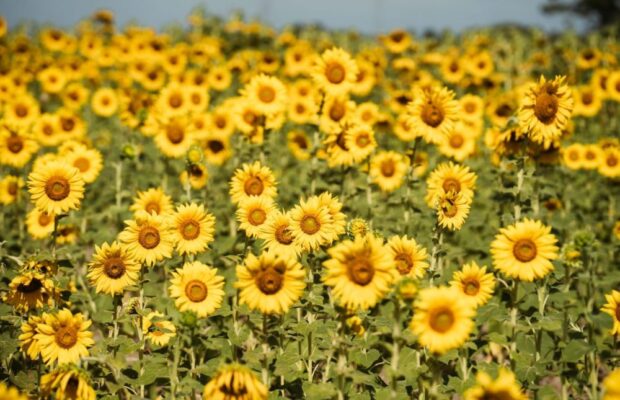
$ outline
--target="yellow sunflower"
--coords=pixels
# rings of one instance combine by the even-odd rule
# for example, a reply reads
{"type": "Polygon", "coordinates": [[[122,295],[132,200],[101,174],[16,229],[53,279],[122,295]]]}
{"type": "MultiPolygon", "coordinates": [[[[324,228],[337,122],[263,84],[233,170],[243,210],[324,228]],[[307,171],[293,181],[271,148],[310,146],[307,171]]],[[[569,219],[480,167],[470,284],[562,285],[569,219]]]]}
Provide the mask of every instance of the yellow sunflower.
{"type": "Polygon", "coordinates": [[[230,195],[233,202],[238,203],[244,199],[252,197],[265,196],[269,198],[274,198],[277,193],[276,180],[271,170],[257,161],[251,164],[243,164],[242,167],[237,169],[230,183],[230,195]]]}
{"type": "Polygon", "coordinates": [[[585,157],[584,156],[585,146],[578,143],[574,143],[566,147],[562,148],[562,157],[564,164],[570,169],[575,170],[582,169],[585,157]]]}
{"type": "Polygon", "coordinates": [[[95,245],[95,253],[91,262],[89,263],[87,276],[92,286],[94,286],[97,293],[104,293],[114,295],[120,293],[128,286],[135,284],[139,277],[141,266],[133,257],[131,253],[117,242],[111,244],[105,243],[100,247],[95,245]]]}
{"type": "Polygon", "coordinates": [[[491,245],[491,251],[494,267],[508,277],[528,282],[542,278],[554,269],[551,260],[558,258],[558,247],[555,246],[557,239],[551,232],[551,228],[544,225],[540,222],[526,218],[522,221],[508,227],[502,228],[491,245]]]}
{"type": "Polygon", "coordinates": [[[225,294],[223,290],[224,284],[224,278],[217,274],[217,269],[213,268],[198,261],[185,263],[182,268],[173,271],[169,289],[170,297],[174,299],[176,307],[182,312],[189,311],[193,312],[199,317],[206,317],[212,314],[220,307],[225,294]]]}
{"type": "Polygon", "coordinates": [[[155,311],[145,316],[142,322],[142,329],[143,333],[148,340],[157,346],[163,346],[167,345],[171,338],[176,337],[176,328],[173,323],[165,319],[162,313],[155,311]]]}
{"type": "Polygon", "coordinates": [[[311,158],[311,152],[312,144],[309,137],[303,131],[299,130],[293,130],[288,132],[287,137],[287,144],[289,149],[295,158],[299,160],[307,160],[311,158]]]}
{"type": "Polygon", "coordinates": [[[208,177],[208,171],[206,166],[202,164],[192,164],[185,170],[180,174],[180,181],[184,186],[188,183],[194,190],[199,190],[205,187],[207,183],[208,177]]]}
{"type": "Polygon", "coordinates": [[[607,302],[602,308],[602,311],[612,316],[613,324],[610,334],[615,335],[620,334],[620,291],[612,290],[611,293],[605,295],[607,302]]]}
{"type": "Polygon", "coordinates": [[[143,211],[137,212],[134,220],[125,220],[126,228],[117,236],[123,244],[134,256],[138,261],[152,267],[157,262],[165,258],[170,258],[174,247],[174,236],[169,225],[168,216],[162,216],[155,214],[148,214],[143,211]]]}
{"type": "Polygon", "coordinates": [[[33,154],[36,153],[39,147],[37,143],[26,131],[20,130],[21,131],[8,129],[5,125],[0,128],[0,164],[8,165],[17,168],[21,168],[29,162],[33,154]]]}
{"type": "Polygon", "coordinates": [[[282,82],[276,77],[261,74],[252,78],[241,92],[243,96],[254,105],[259,112],[263,114],[274,114],[284,111],[287,101],[287,93],[286,88],[282,82]]]}
{"type": "Polygon", "coordinates": [[[603,99],[599,90],[591,85],[585,85],[578,87],[573,91],[575,104],[573,114],[576,116],[592,117],[598,114],[603,104],[603,99]]]}
{"type": "Polygon", "coordinates": [[[37,328],[39,323],[44,322],[40,316],[33,315],[29,316],[28,320],[22,323],[21,328],[21,333],[18,338],[20,342],[20,348],[30,359],[35,360],[39,357],[40,353],[40,347],[38,341],[36,340],[37,328]]]}
{"type": "Polygon", "coordinates": [[[263,196],[254,196],[242,200],[238,205],[236,216],[237,220],[240,224],[239,228],[245,231],[247,236],[258,238],[262,229],[265,225],[269,217],[276,209],[275,204],[271,198],[263,196]]]}
{"type": "Polygon", "coordinates": [[[264,250],[279,254],[284,257],[296,258],[302,250],[295,240],[291,230],[291,225],[292,221],[289,214],[276,210],[271,213],[266,222],[262,226],[257,236],[264,241],[264,250]]]}
{"type": "Polygon", "coordinates": [[[454,130],[443,138],[439,145],[439,151],[444,155],[452,158],[460,162],[461,162],[474,154],[476,150],[476,132],[470,127],[459,121],[456,125],[454,130]]]}
{"type": "Polygon", "coordinates": [[[602,150],[602,154],[603,153],[598,166],[598,172],[604,176],[610,178],[616,178],[620,177],[620,148],[616,147],[608,147],[602,150]]]}
{"type": "Polygon", "coordinates": [[[25,313],[31,310],[35,310],[47,306],[52,306],[58,298],[58,292],[54,285],[53,281],[44,274],[36,271],[26,271],[12,279],[9,285],[9,291],[2,297],[3,301],[12,306],[18,312],[25,313]]]}
{"type": "Polygon", "coordinates": [[[193,203],[179,206],[173,217],[172,223],[177,249],[180,254],[195,254],[206,250],[209,244],[213,239],[215,221],[215,217],[211,214],[205,211],[203,206],[193,203]]]}
{"type": "Polygon", "coordinates": [[[486,266],[480,267],[474,262],[463,265],[462,269],[454,272],[450,285],[457,289],[469,299],[478,307],[486,304],[493,294],[495,283],[495,278],[493,274],[486,272],[486,266]]]}
{"type": "Polygon", "coordinates": [[[374,130],[368,125],[354,125],[346,129],[344,136],[345,144],[351,154],[354,163],[360,163],[370,155],[378,145],[375,139],[374,130]]]}
{"type": "Polygon", "coordinates": [[[450,190],[450,191],[441,193],[437,198],[437,206],[436,206],[439,225],[444,229],[448,229],[453,231],[461,229],[469,213],[471,203],[472,199],[465,197],[463,193],[450,190]]]}
{"type": "Polygon", "coordinates": [[[93,335],[88,329],[91,324],[91,320],[85,320],[81,313],[73,315],[69,309],[63,309],[54,314],[43,313],[42,322],[37,325],[37,333],[35,337],[40,347],[41,355],[45,363],[49,365],[56,362],[59,364],[73,363],[77,363],[81,357],[87,356],[89,353],[87,348],[94,344],[93,335]]]}
{"type": "Polygon", "coordinates": [[[429,143],[438,143],[453,130],[458,119],[458,103],[454,98],[454,93],[446,88],[427,88],[423,89],[418,89],[415,93],[413,101],[407,105],[409,117],[408,123],[415,132],[417,136],[421,137],[429,143]]]}
{"type": "Polygon", "coordinates": [[[61,214],[73,209],[78,209],[84,192],[84,182],[78,169],[71,166],[61,161],[50,161],[38,169],[34,169],[29,176],[28,185],[31,196],[31,200],[37,208],[50,214],[61,214]]]}
{"type": "Polygon", "coordinates": [[[29,95],[21,94],[10,100],[4,107],[4,113],[3,117],[5,121],[9,126],[17,128],[26,128],[32,125],[40,115],[39,102],[29,95]]]}
{"type": "Polygon", "coordinates": [[[583,156],[581,162],[581,167],[585,169],[592,170],[597,169],[604,155],[604,151],[599,144],[588,144],[582,146],[583,156]]]}
{"type": "Polygon", "coordinates": [[[211,400],[266,400],[268,396],[268,389],[255,375],[251,370],[246,367],[239,364],[231,364],[220,368],[216,374],[206,385],[203,392],[203,398],[211,400]]]}
{"type": "Polygon", "coordinates": [[[37,120],[33,128],[34,132],[34,136],[40,145],[53,147],[59,145],[63,139],[63,135],[59,128],[59,117],[55,114],[44,113],[37,120]]]}
{"type": "Polygon", "coordinates": [[[371,158],[369,174],[372,182],[376,184],[385,192],[392,192],[400,187],[407,172],[408,166],[407,157],[402,154],[392,151],[381,151],[371,158]]]}
{"type": "MultiPolygon", "coordinates": [[[[0,399],[13,400],[29,400],[28,396],[20,393],[18,389],[14,387],[8,386],[3,382],[0,382],[0,399]]],[[[0,22],[0,37],[2,37],[4,33],[1,29],[2,29],[2,22],[0,22]]],[[[266,399],[266,389],[264,399],[266,399]]],[[[1,19],[4,21],[4,18],[1,19]]]]}
{"type": "Polygon", "coordinates": [[[465,120],[474,121],[480,121],[483,117],[485,108],[484,105],[484,101],[481,97],[471,94],[466,94],[459,99],[460,111],[461,118],[465,120]]]}
{"type": "Polygon", "coordinates": [[[318,197],[322,207],[327,208],[328,211],[331,217],[331,224],[333,232],[333,240],[337,240],[338,236],[346,232],[346,215],[341,212],[343,205],[338,198],[333,196],[330,192],[322,192],[318,197]]]}
{"type": "Polygon", "coordinates": [[[157,132],[154,139],[155,144],[164,155],[171,158],[179,158],[184,156],[192,145],[196,140],[195,133],[195,128],[191,125],[186,117],[180,116],[164,118],[156,120],[157,132]]]}
{"type": "Polygon", "coordinates": [[[335,235],[335,229],[332,216],[328,207],[323,206],[320,198],[316,196],[312,196],[306,200],[301,199],[299,204],[294,207],[290,212],[291,221],[291,231],[295,239],[301,248],[305,251],[312,251],[317,249],[321,246],[331,242],[335,235]]]}
{"type": "Polygon", "coordinates": [[[319,131],[329,134],[337,134],[343,131],[343,129],[352,118],[353,118],[355,110],[355,103],[345,96],[339,96],[327,95],[324,101],[319,119],[319,131]]]}
{"type": "Polygon", "coordinates": [[[24,180],[20,177],[10,175],[0,179],[0,204],[7,205],[17,201],[20,196],[21,188],[25,187],[24,186],[24,180]]]}
{"type": "Polygon", "coordinates": [[[247,304],[250,309],[257,310],[265,314],[284,314],[300,299],[306,286],[304,269],[295,257],[285,257],[269,252],[263,252],[259,257],[249,254],[242,265],[238,265],[236,269],[237,282],[233,286],[240,290],[239,297],[240,304],[247,304]]]}
{"type": "Polygon", "coordinates": [[[464,298],[456,289],[448,287],[432,287],[421,290],[414,304],[414,312],[410,327],[413,333],[417,335],[419,344],[427,347],[431,352],[442,354],[449,350],[459,347],[465,343],[474,327],[473,319],[475,311],[471,303],[464,298]]]}
{"type": "Polygon", "coordinates": [[[388,249],[384,245],[382,240],[369,234],[363,237],[357,237],[353,241],[347,240],[340,243],[328,250],[329,259],[323,263],[326,270],[322,280],[326,285],[332,287],[332,294],[340,305],[348,309],[360,309],[364,310],[374,307],[391,289],[392,285],[400,276],[388,249]]]}
{"type": "Polygon", "coordinates": [[[93,111],[97,116],[104,117],[110,117],[114,115],[117,111],[119,107],[119,102],[118,97],[114,89],[105,87],[104,88],[100,88],[93,93],[91,100],[91,107],[93,111]]]}
{"type": "Polygon", "coordinates": [[[60,400],[96,400],[96,393],[90,384],[90,380],[87,372],[74,365],[68,364],[60,366],[56,369],[42,376],[40,383],[43,396],[49,396],[53,393],[55,399],[60,400]]]}
{"type": "Polygon", "coordinates": [[[523,393],[519,384],[516,379],[515,375],[510,371],[500,367],[496,380],[484,372],[478,372],[476,376],[476,385],[466,390],[463,394],[463,400],[484,400],[491,399],[514,400],[527,400],[528,396],[523,393]]]}
{"type": "Polygon", "coordinates": [[[473,197],[477,177],[475,173],[470,170],[467,166],[450,162],[440,164],[432,171],[427,180],[427,194],[424,199],[430,208],[435,208],[438,198],[445,193],[451,191],[462,194],[464,198],[469,199],[473,197]]]}
{"type": "Polygon", "coordinates": [[[410,239],[406,236],[394,236],[390,238],[387,244],[392,259],[401,278],[408,277],[418,279],[424,275],[429,266],[427,261],[428,255],[426,249],[417,243],[414,239],[410,239]]]}
{"type": "Polygon", "coordinates": [[[565,83],[565,77],[561,76],[557,76],[554,80],[547,81],[542,75],[539,82],[540,83],[531,85],[522,101],[521,107],[519,113],[519,121],[521,129],[528,133],[532,140],[548,149],[552,143],[561,137],[563,131],[567,126],[569,122],[573,108],[573,101],[570,88],[565,83]]]}
{"type": "Polygon", "coordinates": [[[333,95],[340,95],[348,93],[353,87],[356,81],[358,70],[355,60],[345,50],[338,48],[333,48],[325,51],[317,60],[312,75],[315,81],[320,88],[328,94],[333,95]]]}
{"type": "Polygon", "coordinates": [[[144,211],[150,214],[154,213],[155,215],[169,216],[173,214],[174,210],[171,197],[164,193],[164,191],[160,188],[151,188],[145,191],[138,192],[137,196],[134,198],[134,202],[130,208],[136,215],[139,211],[144,211]]]}
{"type": "Polygon", "coordinates": [[[71,150],[66,156],[67,163],[73,166],[79,170],[85,183],[93,183],[99,175],[103,167],[103,158],[100,152],[95,149],[90,149],[84,146],[78,146],[71,150]]]}
{"type": "Polygon", "coordinates": [[[620,400],[620,368],[617,368],[607,375],[603,381],[604,395],[602,400],[620,400]]]}

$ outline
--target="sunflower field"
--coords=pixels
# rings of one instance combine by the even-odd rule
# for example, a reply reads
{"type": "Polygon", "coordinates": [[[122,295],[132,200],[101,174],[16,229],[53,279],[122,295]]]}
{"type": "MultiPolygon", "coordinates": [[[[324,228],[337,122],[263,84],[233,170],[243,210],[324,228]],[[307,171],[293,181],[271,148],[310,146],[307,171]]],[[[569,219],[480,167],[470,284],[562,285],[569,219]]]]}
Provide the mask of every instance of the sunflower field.
{"type": "Polygon", "coordinates": [[[466,400],[579,399],[620,400],[620,41],[614,28],[580,35],[569,31],[553,35],[531,28],[502,27],[420,36],[402,29],[375,36],[298,25],[280,30],[236,16],[226,20],[197,11],[186,22],[163,31],[134,25],[118,28],[110,11],[100,11],[68,30],[32,24],[11,27],[0,17],[0,399],[195,399],[228,400],[301,399],[462,399],[466,400]]]}

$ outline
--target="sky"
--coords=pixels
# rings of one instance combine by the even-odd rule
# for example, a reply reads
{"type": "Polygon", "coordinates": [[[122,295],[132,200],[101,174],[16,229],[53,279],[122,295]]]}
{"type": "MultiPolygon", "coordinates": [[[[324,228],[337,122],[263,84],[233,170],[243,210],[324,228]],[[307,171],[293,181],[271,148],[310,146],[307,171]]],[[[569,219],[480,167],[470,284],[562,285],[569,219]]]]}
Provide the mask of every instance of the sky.
{"type": "Polygon", "coordinates": [[[170,23],[185,23],[186,17],[195,6],[204,6],[208,12],[227,18],[234,10],[243,10],[247,17],[257,17],[277,28],[293,23],[321,23],[331,29],[345,29],[352,28],[363,33],[381,33],[396,28],[406,28],[419,32],[449,29],[455,31],[501,23],[510,22],[539,27],[549,30],[560,30],[567,27],[582,28],[584,24],[574,20],[568,20],[566,16],[546,16],[539,10],[545,0],[209,0],[0,0],[0,12],[7,20],[10,27],[27,20],[51,24],[68,28],[97,9],[106,8],[115,12],[118,22],[121,26],[132,20],[142,25],[162,27],[170,23]]]}

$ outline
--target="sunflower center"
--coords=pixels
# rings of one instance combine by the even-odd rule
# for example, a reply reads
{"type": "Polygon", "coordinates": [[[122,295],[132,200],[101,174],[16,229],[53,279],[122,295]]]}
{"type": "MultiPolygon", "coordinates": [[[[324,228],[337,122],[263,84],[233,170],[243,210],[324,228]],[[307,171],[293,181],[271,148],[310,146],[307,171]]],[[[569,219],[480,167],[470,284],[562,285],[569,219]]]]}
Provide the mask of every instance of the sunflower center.
{"type": "Polygon", "coordinates": [[[321,224],[315,216],[309,215],[307,215],[302,218],[301,224],[300,222],[300,227],[303,232],[309,235],[315,234],[316,233],[320,230],[321,226],[321,224]]]}
{"type": "Polygon", "coordinates": [[[266,214],[264,210],[259,208],[252,210],[248,215],[248,220],[252,225],[256,226],[260,225],[264,223],[266,219],[266,214]]]}
{"type": "Polygon", "coordinates": [[[330,119],[331,119],[337,122],[341,120],[344,116],[346,111],[345,105],[339,102],[335,102],[331,107],[329,113],[330,119]]]}
{"type": "Polygon", "coordinates": [[[283,274],[277,271],[272,267],[271,267],[259,273],[256,279],[257,286],[264,294],[271,295],[276,293],[282,288],[283,284],[283,274]]]}
{"type": "Polygon", "coordinates": [[[606,160],[607,165],[611,167],[615,167],[618,163],[618,159],[613,155],[609,155],[606,160]]]}
{"type": "Polygon", "coordinates": [[[155,228],[151,226],[146,226],[140,230],[138,240],[142,247],[148,249],[152,249],[158,246],[160,242],[160,238],[159,231],[155,228]]]}
{"type": "Polygon", "coordinates": [[[434,311],[431,315],[430,320],[430,324],[431,328],[437,332],[442,333],[446,332],[453,326],[455,318],[453,313],[450,309],[444,308],[434,311]]]}
{"type": "Polygon", "coordinates": [[[192,93],[191,99],[192,103],[198,105],[201,103],[202,98],[199,94],[195,93],[193,95],[192,93]]]}
{"type": "Polygon", "coordinates": [[[424,123],[434,128],[440,125],[444,119],[444,112],[442,108],[438,107],[434,103],[429,103],[424,105],[421,113],[421,117],[424,123]]]}
{"type": "Polygon", "coordinates": [[[306,108],[303,103],[298,103],[295,108],[295,111],[299,114],[303,114],[306,110],[306,108]]]}
{"type": "Polygon", "coordinates": [[[366,134],[362,134],[356,138],[356,143],[358,147],[365,147],[370,144],[370,139],[368,135],[366,134]]]}
{"type": "Polygon", "coordinates": [[[474,296],[477,295],[480,289],[480,283],[474,280],[468,280],[463,283],[464,293],[470,296],[474,296]]]}
{"type": "Polygon", "coordinates": [[[381,163],[380,170],[381,168],[381,174],[386,177],[392,177],[395,173],[395,165],[393,161],[391,160],[386,160],[381,163]]]}
{"type": "Polygon", "coordinates": [[[106,275],[110,278],[114,279],[118,279],[125,274],[126,268],[122,258],[120,257],[111,257],[105,261],[103,268],[106,275]]]}
{"type": "Polygon", "coordinates": [[[452,148],[457,148],[455,149],[461,148],[464,143],[464,139],[462,135],[458,134],[453,134],[450,138],[449,143],[452,148]]]}
{"type": "Polygon", "coordinates": [[[514,398],[514,396],[509,392],[503,389],[496,390],[494,389],[486,389],[485,391],[480,398],[482,400],[509,400],[514,398]]]}
{"type": "Polygon", "coordinates": [[[453,191],[457,193],[460,192],[461,188],[461,184],[460,183],[457,179],[453,178],[445,178],[443,182],[442,187],[445,192],[448,192],[453,191]]]}
{"type": "Polygon", "coordinates": [[[455,216],[458,212],[458,206],[450,199],[445,199],[442,203],[441,205],[441,209],[443,213],[446,217],[451,218],[455,216]]]}
{"type": "Polygon", "coordinates": [[[267,86],[263,86],[259,89],[258,93],[258,97],[261,102],[266,103],[270,103],[274,101],[276,96],[276,92],[275,91],[272,87],[267,86]]]}
{"type": "Polygon", "coordinates": [[[222,129],[227,125],[227,121],[225,118],[221,117],[216,117],[215,121],[215,125],[219,128],[222,129]]]}
{"type": "Polygon", "coordinates": [[[44,135],[49,136],[53,135],[54,131],[53,127],[51,125],[47,125],[47,124],[43,127],[42,131],[44,135]]]}
{"type": "Polygon", "coordinates": [[[275,231],[275,236],[277,241],[282,244],[287,245],[291,244],[293,242],[293,238],[287,225],[282,225],[278,227],[277,227],[275,231]]]}
{"type": "Polygon", "coordinates": [[[590,92],[586,92],[582,94],[582,102],[584,105],[588,105],[592,103],[594,99],[593,94],[590,92]]]}
{"type": "Polygon", "coordinates": [[[251,177],[245,181],[244,186],[244,190],[247,195],[252,196],[258,196],[262,194],[264,189],[264,185],[262,181],[259,177],[251,177]]]}
{"type": "Polygon", "coordinates": [[[71,118],[62,118],[61,121],[61,125],[63,130],[67,132],[71,131],[74,129],[75,125],[75,121],[71,118]]]}
{"type": "Polygon", "coordinates": [[[171,143],[176,144],[180,143],[183,141],[184,137],[184,133],[183,128],[177,125],[171,125],[167,127],[166,133],[168,138],[171,143]]]}
{"type": "Polygon", "coordinates": [[[182,98],[180,94],[174,93],[169,99],[169,105],[173,108],[179,108],[182,104],[182,98]]]}
{"type": "Polygon", "coordinates": [[[616,320],[619,321],[620,321],[620,303],[616,308],[615,312],[616,320]]]}
{"type": "Polygon", "coordinates": [[[208,291],[207,286],[201,281],[197,280],[189,281],[185,287],[185,293],[188,298],[193,302],[197,303],[198,302],[202,302],[207,297],[208,291]]]}
{"type": "Polygon", "coordinates": [[[300,149],[304,149],[304,150],[308,148],[308,143],[306,139],[303,135],[295,135],[292,140],[300,149]]]}
{"type": "MultiPolygon", "coordinates": [[[[587,150],[585,154],[585,158],[590,161],[595,159],[596,157],[595,153],[593,151],[587,150]]],[[[578,159],[578,154],[576,151],[572,153],[575,155],[570,157],[572,158],[570,159],[574,160],[578,159]]]]}
{"type": "Polygon", "coordinates": [[[357,284],[361,286],[365,286],[369,284],[372,280],[375,274],[375,270],[373,266],[366,258],[367,257],[359,256],[348,262],[348,267],[347,271],[350,280],[357,284]]]}
{"type": "Polygon", "coordinates": [[[183,222],[182,226],[180,230],[182,235],[185,240],[192,240],[198,237],[200,233],[200,227],[199,223],[193,220],[191,220],[183,222]]]}
{"type": "Polygon", "coordinates": [[[515,244],[513,248],[513,254],[519,261],[524,262],[528,262],[532,260],[536,257],[537,253],[537,249],[536,245],[532,240],[528,239],[519,239],[515,244]]]}
{"type": "Polygon", "coordinates": [[[537,119],[546,124],[553,122],[557,113],[559,104],[556,96],[553,89],[549,87],[537,96],[535,105],[534,110],[537,119]]]}
{"type": "Polygon", "coordinates": [[[465,102],[464,109],[468,114],[473,114],[476,110],[476,106],[474,103],[470,102],[466,103],[465,102]]]}
{"type": "Polygon", "coordinates": [[[81,172],[85,172],[89,170],[90,165],[90,161],[87,159],[83,157],[80,157],[74,162],[74,166],[80,170],[81,172]]]}
{"type": "Polygon", "coordinates": [[[52,219],[46,212],[42,212],[39,216],[38,219],[38,223],[42,226],[47,226],[52,220],[52,219]]]}
{"type": "Polygon", "coordinates": [[[224,146],[222,142],[218,140],[209,140],[207,144],[207,145],[209,149],[212,153],[218,153],[224,149],[224,146]]]}
{"type": "Polygon", "coordinates": [[[152,201],[148,203],[147,204],[145,207],[146,212],[150,214],[155,213],[155,214],[159,214],[160,212],[160,207],[159,203],[155,201],[152,201]]]}
{"type": "Polygon", "coordinates": [[[28,112],[28,108],[25,106],[21,104],[18,104],[15,109],[15,114],[19,117],[23,118],[23,117],[27,116],[28,112]]]}
{"type": "Polygon", "coordinates": [[[7,148],[13,153],[18,153],[24,148],[24,144],[22,139],[21,137],[12,135],[13,136],[8,137],[7,140],[7,148]]]}
{"type": "Polygon", "coordinates": [[[20,284],[17,289],[19,292],[24,293],[33,293],[38,291],[43,287],[42,282],[38,279],[34,278],[27,284],[20,284]]]}
{"type": "Polygon", "coordinates": [[[413,262],[411,257],[407,254],[402,253],[397,255],[396,255],[395,259],[396,267],[400,275],[406,275],[410,272],[413,267],[413,262]]]}
{"type": "Polygon", "coordinates": [[[327,65],[326,72],[326,76],[329,82],[333,84],[340,84],[345,78],[346,72],[344,68],[341,64],[337,63],[331,63],[327,65]]]}
{"type": "Polygon", "coordinates": [[[55,201],[60,201],[64,199],[69,196],[70,190],[70,186],[69,182],[66,178],[58,176],[53,176],[46,182],[45,189],[46,195],[51,199],[55,201]]]}
{"type": "MultiPolygon", "coordinates": [[[[577,161],[579,159],[579,155],[577,151],[570,151],[568,155],[569,159],[573,161],[577,161]]],[[[592,159],[587,156],[590,154],[586,153],[586,159],[592,159]]]]}
{"type": "Polygon", "coordinates": [[[77,343],[78,339],[78,333],[76,328],[72,326],[62,326],[58,328],[58,329],[55,335],[55,340],[58,345],[59,346],[65,349],[68,349],[72,347],[77,343]]]}
{"type": "Polygon", "coordinates": [[[9,195],[14,196],[17,194],[18,190],[18,184],[14,181],[10,181],[7,188],[7,193],[8,191],[9,195]]]}

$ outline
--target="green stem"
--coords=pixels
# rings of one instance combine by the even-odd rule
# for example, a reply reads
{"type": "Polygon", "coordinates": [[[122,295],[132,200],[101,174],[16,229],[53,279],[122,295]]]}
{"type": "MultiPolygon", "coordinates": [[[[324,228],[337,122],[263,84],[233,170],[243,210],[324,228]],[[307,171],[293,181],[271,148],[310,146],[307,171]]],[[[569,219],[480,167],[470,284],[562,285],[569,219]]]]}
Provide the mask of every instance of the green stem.
{"type": "Polygon", "coordinates": [[[263,384],[268,388],[270,387],[269,378],[269,371],[268,367],[269,363],[268,354],[269,356],[268,331],[268,315],[263,313],[262,326],[262,349],[263,353],[262,366],[262,370],[261,372],[263,384]]]}
{"type": "Polygon", "coordinates": [[[400,315],[401,309],[400,301],[397,296],[394,296],[393,326],[392,335],[393,342],[392,347],[391,370],[391,397],[396,399],[398,392],[398,375],[399,361],[400,349],[401,327],[400,315]]]}

